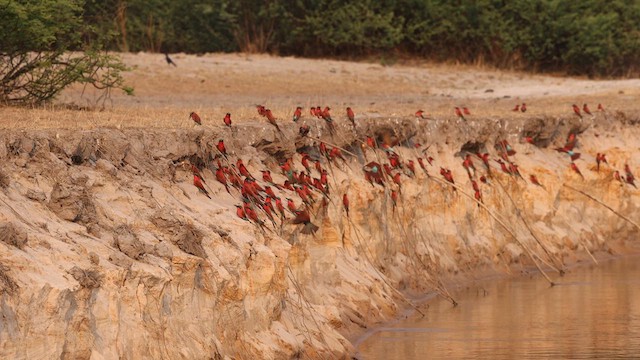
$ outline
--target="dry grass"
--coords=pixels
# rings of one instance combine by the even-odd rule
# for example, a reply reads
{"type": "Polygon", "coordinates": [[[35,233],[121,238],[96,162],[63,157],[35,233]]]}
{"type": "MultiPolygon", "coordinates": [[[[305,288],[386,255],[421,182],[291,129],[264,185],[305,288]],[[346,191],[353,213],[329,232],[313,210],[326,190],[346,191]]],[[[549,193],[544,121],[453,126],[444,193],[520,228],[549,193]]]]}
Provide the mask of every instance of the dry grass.
{"type": "Polygon", "coordinates": [[[358,115],[411,116],[418,108],[438,117],[453,117],[452,107],[461,105],[470,106],[475,117],[515,116],[509,110],[517,103],[526,102],[529,109],[528,115],[556,115],[570,112],[570,103],[603,103],[609,109],[627,109],[637,107],[635,100],[640,94],[640,80],[619,80],[603,81],[524,74],[466,66],[438,65],[415,62],[409,65],[382,66],[378,64],[274,57],[263,55],[229,54],[213,54],[202,56],[176,55],[177,68],[167,66],[161,54],[123,54],[123,60],[135,69],[127,75],[127,82],[135,88],[135,97],[115,93],[104,111],[82,110],[95,107],[96,94],[76,86],[64,92],[55,104],[37,108],[0,108],[0,127],[19,129],[67,128],[88,129],[96,127],[133,128],[143,127],[162,128],[181,128],[194,126],[188,118],[189,111],[197,111],[204,120],[204,126],[220,126],[225,113],[231,112],[234,123],[259,120],[253,105],[260,103],[270,107],[281,121],[290,121],[293,109],[298,105],[308,108],[317,105],[331,105],[335,117],[341,117],[344,107],[352,106],[358,115]]]}

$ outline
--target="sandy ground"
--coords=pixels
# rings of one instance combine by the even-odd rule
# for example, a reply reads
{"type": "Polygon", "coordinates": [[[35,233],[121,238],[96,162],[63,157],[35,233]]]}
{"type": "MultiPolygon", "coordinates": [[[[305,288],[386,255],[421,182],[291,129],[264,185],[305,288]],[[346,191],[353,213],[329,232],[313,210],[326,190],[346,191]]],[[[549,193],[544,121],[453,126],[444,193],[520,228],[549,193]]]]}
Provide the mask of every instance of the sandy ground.
{"type": "Polygon", "coordinates": [[[123,61],[133,70],[126,74],[127,84],[135,88],[135,96],[127,96],[118,91],[114,93],[103,111],[68,110],[72,108],[96,109],[97,93],[78,86],[66,90],[53,105],[27,110],[20,108],[0,108],[0,126],[6,128],[43,128],[144,127],[179,128],[193,125],[187,119],[190,111],[199,112],[206,126],[219,126],[225,113],[230,111],[235,122],[259,119],[253,106],[259,103],[271,108],[280,121],[290,121],[295,106],[332,106],[334,116],[342,114],[344,107],[351,106],[359,117],[394,116],[410,116],[420,108],[437,118],[454,118],[453,106],[468,106],[474,116],[483,117],[513,116],[511,110],[516,103],[527,102],[529,115],[558,115],[571,112],[570,105],[589,103],[593,110],[599,102],[609,110],[621,109],[630,110],[638,106],[634,101],[640,94],[640,80],[597,80],[537,75],[464,66],[418,63],[383,66],[379,64],[241,54],[211,54],[200,56],[177,54],[172,56],[179,67],[168,66],[161,54],[122,54],[123,61]]]}

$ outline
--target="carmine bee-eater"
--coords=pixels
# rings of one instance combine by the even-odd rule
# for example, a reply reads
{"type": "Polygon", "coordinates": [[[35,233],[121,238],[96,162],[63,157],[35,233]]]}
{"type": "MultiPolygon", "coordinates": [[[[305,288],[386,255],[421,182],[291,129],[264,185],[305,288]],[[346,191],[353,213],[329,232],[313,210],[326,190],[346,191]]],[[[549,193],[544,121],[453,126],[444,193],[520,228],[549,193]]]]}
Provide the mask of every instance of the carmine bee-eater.
{"type": "MultiPolygon", "coordinates": [[[[452,174],[451,170],[447,169],[445,169],[441,167],[440,173],[445,179],[446,180],[452,184],[455,184],[452,174]]],[[[455,188],[454,189],[455,191],[455,188]]]]}
{"type": "Polygon", "coordinates": [[[276,208],[280,214],[280,215],[283,220],[286,219],[285,210],[280,197],[276,197],[276,208]]]}
{"type": "Polygon", "coordinates": [[[577,105],[573,104],[572,106],[574,114],[578,116],[581,120],[583,118],[582,113],[581,115],[580,109],[577,105]]]}
{"type": "Polygon", "coordinates": [[[613,175],[614,175],[614,179],[622,183],[624,183],[618,170],[616,170],[613,175]]]}
{"type": "Polygon", "coordinates": [[[604,153],[597,153],[596,158],[597,168],[598,173],[600,169],[600,164],[603,163],[607,163],[607,161],[604,153]]]}
{"type": "Polygon", "coordinates": [[[302,209],[304,210],[299,210],[295,212],[295,217],[292,221],[293,224],[304,224],[303,229],[302,227],[301,233],[306,234],[313,234],[320,228],[311,222],[310,215],[307,209],[302,209]]]}
{"type": "Polygon", "coordinates": [[[583,109],[584,113],[585,113],[589,115],[593,116],[593,115],[589,109],[587,104],[585,102],[583,105],[583,109]]]}
{"type": "Polygon", "coordinates": [[[321,116],[325,121],[327,124],[329,128],[330,134],[334,134],[335,132],[335,126],[331,117],[330,112],[331,108],[327,106],[324,110],[321,111],[321,116]]]}
{"type": "Polygon", "coordinates": [[[349,217],[349,200],[347,194],[343,194],[343,206],[346,212],[347,217],[349,217]]]}
{"type": "Polygon", "coordinates": [[[458,118],[462,119],[462,120],[466,121],[465,117],[464,117],[462,112],[459,107],[455,107],[455,115],[459,117],[458,118]]]}
{"type": "Polygon", "coordinates": [[[474,173],[475,175],[476,170],[472,160],[470,154],[467,154],[464,159],[462,164],[469,176],[469,178],[472,178],[472,176],[474,173]],[[472,170],[473,172],[473,174],[472,175],[472,170]]]}
{"type": "Polygon", "coordinates": [[[544,189],[546,189],[538,180],[536,176],[537,175],[531,174],[530,176],[530,180],[532,184],[542,187],[544,189]]]}
{"type": "Polygon", "coordinates": [[[342,154],[341,150],[339,148],[335,147],[333,147],[330,152],[329,154],[329,158],[334,161],[337,157],[338,158],[346,162],[346,160],[342,154]]]}
{"type": "Polygon", "coordinates": [[[367,136],[366,141],[367,145],[371,148],[375,148],[375,141],[373,137],[367,136]]]}
{"type": "Polygon", "coordinates": [[[276,198],[276,196],[273,190],[270,186],[265,186],[264,190],[268,197],[276,198]]]}
{"type": "Polygon", "coordinates": [[[516,104],[514,108],[511,110],[514,112],[519,112],[520,110],[520,105],[518,104],[516,104]]]}
{"type": "Polygon", "coordinates": [[[190,119],[194,121],[197,125],[202,125],[200,116],[196,113],[195,112],[191,112],[189,116],[190,119]]]}
{"type": "Polygon", "coordinates": [[[302,114],[302,107],[298,106],[295,110],[293,114],[293,121],[296,122],[301,118],[302,114]]]}
{"type": "Polygon", "coordinates": [[[475,180],[471,180],[473,190],[476,191],[480,191],[480,190],[479,186],[475,180]]]}
{"type": "Polygon", "coordinates": [[[603,108],[602,104],[599,103],[597,107],[597,110],[600,111],[604,111],[604,106],[603,108]]]}
{"type": "Polygon", "coordinates": [[[306,137],[310,131],[310,126],[307,125],[303,125],[299,127],[299,135],[302,137],[306,137]]]}
{"type": "Polygon", "coordinates": [[[423,161],[423,158],[420,157],[417,159],[420,166],[427,176],[430,177],[430,176],[423,161]]]}
{"type": "Polygon", "coordinates": [[[222,168],[220,166],[216,171],[216,180],[225,186],[226,191],[230,194],[229,186],[228,185],[226,176],[222,168]]]}
{"type": "Polygon", "coordinates": [[[236,212],[237,216],[243,220],[249,221],[248,220],[246,214],[243,207],[240,205],[235,205],[236,209],[236,212]]]}
{"type": "Polygon", "coordinates": [[[347,107],[346,110],[347,117],[350,121],[355,129],[356,126],[355,121],[355,115],[353,111],[350,107],[347,107]]]}
{"type": "Polygon", "coordinates": [[[625,164],[624,166],[624,170],[626,174],[626,175],[625,179],[627,183],[637,188],[637,187],[634,182],[635,180],[633,173],[632,173],[628,164],[625,164]]]}
{"type": "Polygon", "coordinates": [[[200,177],[198,175],[194,174],[194,178],[193,180],[194,186],[198,188],[198,190],[204,194],[210,199],[211,199],[210,195],[209,194],[205,188],[202,182],[200,177]]]}
{"type": "Polygon", "coordinates": [[[289,198],[287,198],[287,207],[290,212],[295,215],[295,213],[297,210],[297,208],[293,200],[289,198]]]}
{"type": "Polygon", "coordinates": [[[474,197],[478,202],[483,203],[483,201],[481,193],[479,189],[474,191],[474,197]]]}
{"type": "Polygon", "coordinates": [[[468,108],[467,107],[463,107],[463,109],[462,110],[464,115],[471,115],[471,114],[468,108]]]}
{"type": "Polygon", "coordinates": [[[206,182],[199,169],[193,164],[191,164],[191,169],[193,174],[198,176],[202,181],[203,183],[207,183],[206,182]]]}
{"type": "Polygon", "coordinates": [[[262,175],[263,181],[267,182],[269,184],[274,184],[273,179],[272,180],[271,174],[269,170],[262,170],[262,175]]]}
{"type": "Polygon", "coordinates": [[[526,112],[527,110],[527,108],[526,103],[522,103],[521,107],[520,109],[522,113],[526,112]]]}
{"type": "Polygon", "coordinates": [[[423,110],[418,110],[417,112],[416,110],[415,117],[423,119],[428,119],[429,116],[427,115],[426,117],[423,110]]]}
{"type": "Polygon", "coordinates": [[[249,178],[253,178],[253,177],[249,172],[245,165],[243,163],[242,159],[238,158],[236,165],[236,166],[238,169],[240,174],[245,177],[249,178]]]}
{"type": "Polygon", "coordinates": [[[310,110],[310,115],[315,117],[316,115],[316,107],[311,107],[310,110]]]}
{"type": "Polygon", "coordinates": [[[278,131],[282,133],[282,132],[278,125],[276,121],[276,119],[273,115],[270,109],[266,109],[265,112],[265,116],[271,125],[273,125],[277,130],[278,131]]]}
{"type": "Polygon", "coordinates": [[[415,164],[413,160],[409,160],[407,163],[407,168],[409,171],[409,172],[408,176],[413,177],[416,175],[415,164]]]}
{"type": "Polygon", "coordinates": [[[216,146],[217,149],[226,159],[227,155],[227,151],[223,140],[221,138],[218,142],[218,143],[216,146]]]}
{"type": "Polygon", "coordinates": [[[264,106],[260,105],[256,105],[256,108],[259,115],[264,117],[265,115],[266,117],[266,108],[264,106]]]}
{"type": "Polygon", "coordinates": [[[393,212],[395,212],[395,209],[397,205],[398,199],[398,192],[397,192],[394,190],[392,190],[391,193],[391,197],[393,208],[393,212]]]}
{"type": "Polygon", "coordinates": [[[584,179],[584,177],[581,172],[577,166],[574,162],[571,162],[570,166],[572,167],[570,168],[584,179]]]}
{"type": "Polygon", "coordinates": [[[231,114],[227,112],[223,120],[224,124],[228,127],[231,128],[232,122],[231,118],[231,114]]]}
{"type": "Polygon", "coordinates": [[[512,175],[511,171],[509,169],[506,165],[501,159],[497,159],[496,162],[500,164],[501,168],[501,170],[505,173],[509,175],[512,175]]]}

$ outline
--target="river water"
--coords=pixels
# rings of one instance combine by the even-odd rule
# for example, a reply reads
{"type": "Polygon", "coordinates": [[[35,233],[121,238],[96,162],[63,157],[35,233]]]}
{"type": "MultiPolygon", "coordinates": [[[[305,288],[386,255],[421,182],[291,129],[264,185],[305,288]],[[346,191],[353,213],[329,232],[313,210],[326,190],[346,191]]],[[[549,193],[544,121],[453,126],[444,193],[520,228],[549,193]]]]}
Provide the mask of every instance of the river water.
{"type": "Polygon", "coordinates": [[[467,359],[640,359],[640,258],[632,257],[603,262],[597,265],[572,268],[553,288],[540,276],[494,280],[478,283],[482,288],[475,287],[455,292],[454,297],[461,304],[455,307],[443,300],[432,300],[425,312],[426,317],[413,316],[394,324],[378,329],[356,345],[359,351],[357,358],[362,360],[467,359]]]}

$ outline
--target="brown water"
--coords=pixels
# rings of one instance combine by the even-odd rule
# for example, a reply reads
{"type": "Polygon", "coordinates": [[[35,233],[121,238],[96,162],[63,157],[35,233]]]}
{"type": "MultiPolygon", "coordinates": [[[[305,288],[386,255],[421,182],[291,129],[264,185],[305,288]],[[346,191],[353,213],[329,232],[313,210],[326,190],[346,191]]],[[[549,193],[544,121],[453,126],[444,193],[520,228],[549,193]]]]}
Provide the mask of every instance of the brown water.
{"type": "Polygon", "coordinates": [[[455,307],[443,300],[430,301],[425,317],[414,316],[392,325],[377,330],[358,344],[358,359],[365,360],[383,359],[387,360],[438,359],[592,359],[640,359],[640,258],[635,257],[604,262],[597,266],[572,268],[553,288],[540,276],[487,281],[480,284],[486,292],[477,288],[459,291],[454,296],[460,305],[455,307]]]}

